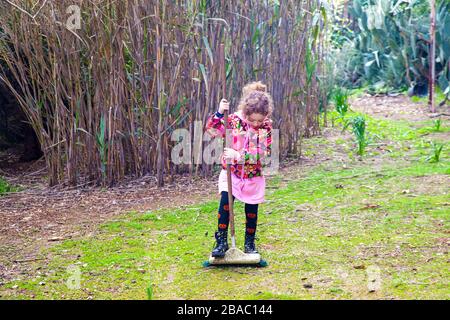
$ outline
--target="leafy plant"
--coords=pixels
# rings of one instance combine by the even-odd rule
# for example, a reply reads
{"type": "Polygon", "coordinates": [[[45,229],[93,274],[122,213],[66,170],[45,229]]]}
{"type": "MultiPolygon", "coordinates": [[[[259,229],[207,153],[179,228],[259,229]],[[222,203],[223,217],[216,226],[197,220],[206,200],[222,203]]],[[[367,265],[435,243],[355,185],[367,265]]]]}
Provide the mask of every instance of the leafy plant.
{"type": "Polygon", "coordinates": [[[356,138],[357,146],[357,154],[361,156],[364,154],[365,148],[368,144],[368,140],[366,138],[366,122],[364,117],[362,116],[356,116],[352,121],[352,130],[356,138]]]}
{"type": "Polygon", "coordinates": [[[440,131],[441,124],[441,120],[440,118],[433,121],[434,126],[433,129],[438,132],[439,131],[440,131]]]}
{"type": "Polygon", "coordinates": [[[337,87],[333,90],[332,99],[334,102],[335,108],[338,115],[337,119],[341,121],[343,125],[343,127],[342,131],[345,131],[350,124],[350,120],[346,119],[346,115],[349,109],[349,104],[348,100],[349,94],[347,90],[340,87],[337,87]]]}
{"type": "Polygon", "coordinates": [[[6,181],[1,178],[0,179],[0,195],[4,193],[6,193],[11,191],[11,187],[10,186],[6,181]]]}
{"type": "Polygon", "coordinates": [[[2,194],[6,194],[6,193],[19,191],[20,189],[21,188],[17,187],[11,185],[5,180],[1,177],[0,178],[0,197],[2,194]]]}
{"type": "Polygon", "coordinates": [[[444,145],[440,143],[437,143],[434,141],[433,140],[431,144],[432,148],[432,153],[426,160],[432,163],[435,163],[440,161],[440,156],[444,145]]]}
{"type": "MultiPolygon", "coordinates": [[[[405,0],[401,1],[383,0],[353,0],[348,8],[353,26],[354,34],[349,34],[348,44],[344,44],[340,46],[342,53],[330,57],[335,61],[339,82],[349,86],[362,85],[368,86],[372,93],[396,92],[410,88],[409,93],[413,95],[427,95],[430,60],[428,38],[429,40],[430,10],[428,0],[405,0]]],[[[450,67],[449,63],[450,51],[450,0],[436,0],[436,58],[434,62],[436,66],[436,80],[437,84],[447,97],[450,92],[450,67]]]]}
{"type": "Polygon", "coordinates": [[[348,91],[342,88],[338,87],[334,89],[333,99],[335,106],[335,108],[338,113],[342,119],[343,119],[348,111],[348,105],[349,107],[348,98],[348,91]]]}

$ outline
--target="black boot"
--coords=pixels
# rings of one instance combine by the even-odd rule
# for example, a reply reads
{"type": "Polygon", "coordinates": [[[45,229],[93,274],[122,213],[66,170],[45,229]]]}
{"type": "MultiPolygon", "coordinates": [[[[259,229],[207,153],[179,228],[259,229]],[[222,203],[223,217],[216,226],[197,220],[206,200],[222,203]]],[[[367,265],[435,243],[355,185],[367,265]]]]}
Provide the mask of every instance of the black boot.
{"type": "Polygon", "coordinates": [[[246,233],[245,236],[245,241],[244,252],[247,253],[258,253],[257,249],[256,251],[254,240],[255,240],[255,235],[246,233]]]}
{"type": "Polygon", "coordinates": [[[228,249],[229,248],[227,240],[227,230],[222,230],[224,231],[217,231],[215,234],[216,241],[216,245],[212,252],[212,257],[224,257],[225,253],[228,249]]]}

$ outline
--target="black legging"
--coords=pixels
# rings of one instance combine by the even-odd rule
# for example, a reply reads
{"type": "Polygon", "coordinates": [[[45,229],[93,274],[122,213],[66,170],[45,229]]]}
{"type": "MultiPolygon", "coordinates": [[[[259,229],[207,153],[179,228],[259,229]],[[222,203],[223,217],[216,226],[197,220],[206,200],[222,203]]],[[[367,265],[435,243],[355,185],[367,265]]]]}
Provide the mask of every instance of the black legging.
{"type": "MultiPolygon", "coordinates": [[[[221,194],[221,198],[218,215],[218,230],[227,230],[229,223],[229,211],[228,192],[222,190],[221,194]]],[[[245,203],[246,225],[246,234],[254,235],[256,233],[257,221],[258,208],[258,204],[249,204],[245,203]]],[[[233,195],[233,202],[235,198],[233,195]]]]}

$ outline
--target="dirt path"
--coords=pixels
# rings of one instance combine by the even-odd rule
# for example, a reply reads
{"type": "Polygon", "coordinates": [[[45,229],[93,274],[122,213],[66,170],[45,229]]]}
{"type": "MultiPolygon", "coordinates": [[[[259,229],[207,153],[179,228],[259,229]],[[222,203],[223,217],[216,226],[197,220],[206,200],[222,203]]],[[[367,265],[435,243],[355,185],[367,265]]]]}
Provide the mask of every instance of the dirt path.
{"type": "Polygon", "coordinates": [[[350,105],[353,110],[368,114],[378,118],[388,118],[394,120],[406,120],[411,122],[415,122],[427,120],[435,118],[441,113],[445,113],[447,115],[441,115],[442,118],[449,118],[450,110],[450,106],[444,106],[440,108],[438,113],[431,113],[428,107],[422,103],[414,102],[408,97],[404,95],[390,96],[372,96],[365,94],[360,97],[351,99],[350,105]]]}
{"type": "Polygon", "coordinates": [[[46,188],[44,181],[35,179],[33,189],[28,189],[24,191],[0,197],[0,279],[9,279],[26,269],[26,262],[34,259],[41,248],[66,239],[87,236],[95,232],[97,225],[125,212],[134,211],[142,212],[167,207],[177,207],[195,203],[211,197],[211,188],[215,187],[212,180],[200,179],[191,180],[187,177],[176,177],[177,184],[166,184],[164,188],[158,189],[154,177],[148,176],[117,187],[108,189],[92,188],[73,190],[58,190],[46,188]]]}

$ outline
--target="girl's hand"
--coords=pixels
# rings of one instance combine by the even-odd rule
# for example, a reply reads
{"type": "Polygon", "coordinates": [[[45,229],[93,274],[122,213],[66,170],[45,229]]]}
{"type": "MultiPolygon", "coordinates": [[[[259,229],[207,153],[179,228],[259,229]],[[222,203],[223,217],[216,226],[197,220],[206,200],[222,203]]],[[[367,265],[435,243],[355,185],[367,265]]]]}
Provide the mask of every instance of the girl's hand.
{"type": "Polygon", "coordinates": [[[240,158],[240,153],[237,151],[231,148],[224,148],[224,158],[227,160],[239,160],[240,158]]]}
{"type": "Polygon", "coordinates": [[[220,102],[219,107],[219,113],[224,114],[225,110],[229,111],[229,103],[226,99],[222,99],[220,102]]]}

